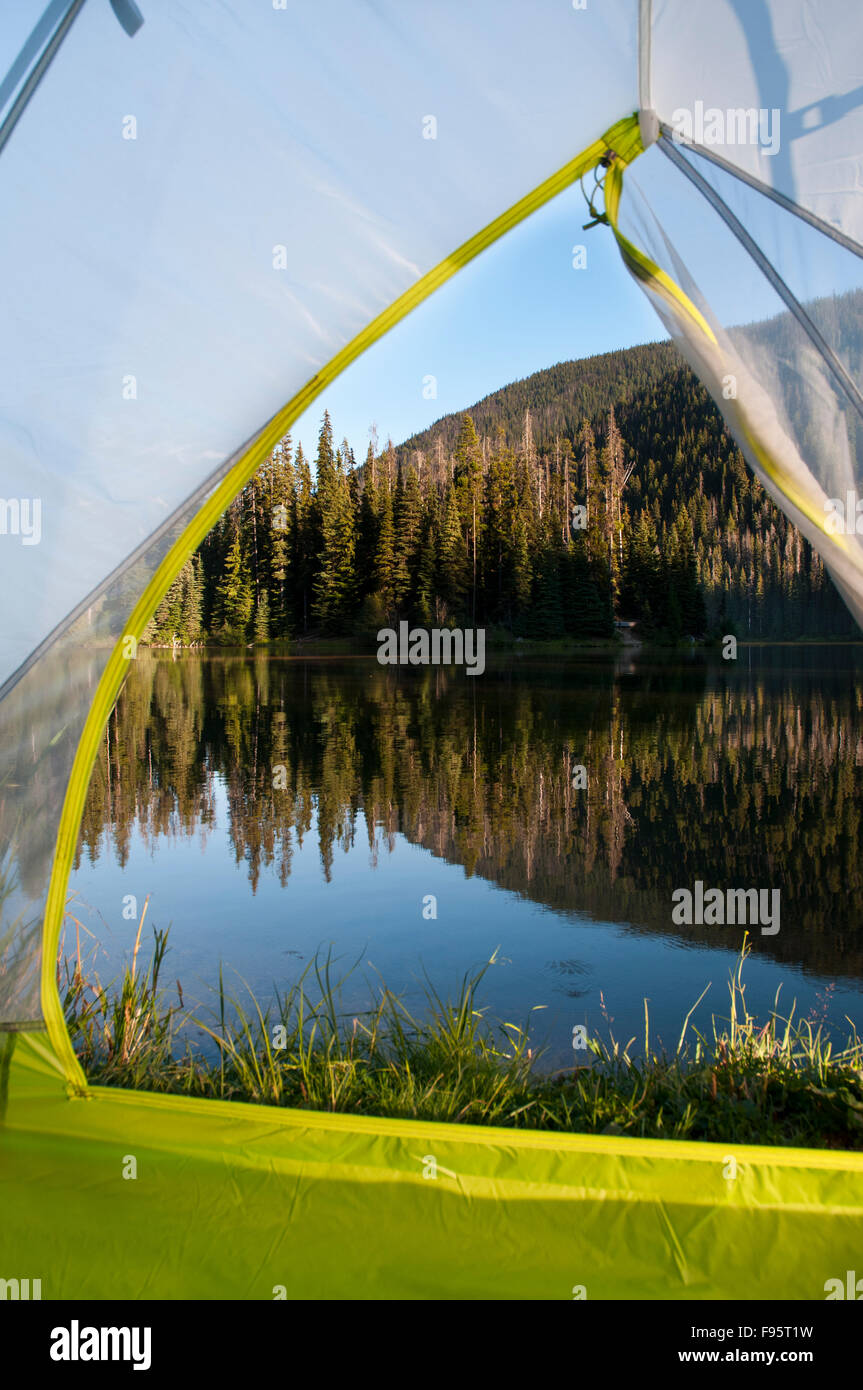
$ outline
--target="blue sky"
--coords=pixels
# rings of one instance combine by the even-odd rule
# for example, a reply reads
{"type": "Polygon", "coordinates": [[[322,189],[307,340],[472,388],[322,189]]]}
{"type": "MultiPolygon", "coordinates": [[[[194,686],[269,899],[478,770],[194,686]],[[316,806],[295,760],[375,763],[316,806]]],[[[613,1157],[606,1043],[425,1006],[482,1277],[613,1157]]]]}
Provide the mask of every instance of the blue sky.
{"type": "Polygon", "coordinates": [[[349,368],[297,422],[291,435],[313,454],[324,408],[329,409],[338,442],[346,435],[359,461],[365,457],[372,420],[377,424],[381,447],[390,434],[396,444],[452,411],[464,409],[495,389],[560,361],[579,358],[666,337],[662,324],[623,266],[609,228],[601,226],[583,232],[588,210],[577,186],[565,192],[467,266],[349,368]],[[437,378],[437,399],[423,398],[423,381],[429,374],[437,378]],[[573,246],[586,246],[587,268],[573,269],[573,246]]]}

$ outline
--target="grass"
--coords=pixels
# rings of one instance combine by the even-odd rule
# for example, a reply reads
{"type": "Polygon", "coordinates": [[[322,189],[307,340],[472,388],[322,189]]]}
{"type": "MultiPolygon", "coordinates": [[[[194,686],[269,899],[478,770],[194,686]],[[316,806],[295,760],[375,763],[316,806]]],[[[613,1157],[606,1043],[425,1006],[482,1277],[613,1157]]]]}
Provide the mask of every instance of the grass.
{"type": "Polygon", "coordinates": [[[706,1036],[689,1027],[698,1000],[684,1020],[675,1053],[652,1049],[646,1001],[643,1042],[590,1039],[584,1063],[549,1075],[523,1027],[491,1020],[477,1002],[483,977],[494,960],[464,979],[454,998],[444,999],[428,985],[425,1011],[418,1019],[385,986],[369,1011],[344,1017],[337,1006],[343,980],[332,980],[333,958],[314,960],[294,987],[264,1009],[246,986],[241,997],[226,990],[221,970],[213,1008],[203,1014],[186,1008],[178,981],[176,1002],[169,1002],[160,982],[168,933],[156,931],[148,969],[137,967],[146,902],[131,961],[118,984],[107,989],[83,967],[78,922],[76,955],[60,958],[61,992],[72,1040],[88,1078],[97,1084],[326,1111],[571,1132],[841,1149],[863,1149],[863,1045],[854,1030],[843,1050],[834,1050],[821,1025],[779,1017],[778,1000],[766,1023],[760,1023],[747,1011],[743,973],[750,946],[746,938],[729,982],[730,1012],[706,1036]],[[209,1038],[209,1050],[193,1040],[209,1038]]]}

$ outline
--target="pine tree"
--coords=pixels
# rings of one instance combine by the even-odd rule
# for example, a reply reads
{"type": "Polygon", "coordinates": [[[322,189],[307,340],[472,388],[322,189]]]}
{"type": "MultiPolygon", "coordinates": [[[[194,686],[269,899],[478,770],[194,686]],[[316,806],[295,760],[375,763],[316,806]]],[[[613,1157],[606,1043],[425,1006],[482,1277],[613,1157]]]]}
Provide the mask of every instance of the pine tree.
{"type": "Polygon", "coordinates": [[[374,572],[379,523],[379,503],[376,476],[376,463],[373,447],[370,441],[364,466],[361,471],[361,493],[359,502],[356,559],[359,595],[365,596],[374,590],[375,582],[374,572]]]}
{"type": "Polygon", "coordinates": [[[601,455],[603,488],[604,530],[603,543],[614,600],[618,596],[620,578],[622,543],[622,494],[624,474],[624,453],[623,442],[612,405],[608,413],[605,442],[601,455]]]}
{"type": "Polygon", "coordinates": [[[441,593],[450,617],[458,617],[462,614],[464,600],[469,588],[470,574],[467,550],[462,530],[459,506],[454,487],[450,486],[446,491],[440,547],[440,565],[441,593]]]}
{"type": "Polygon", "coordinates": [[[271,483],[266,501],[269,512],[269,540],[267,562],[267,585],[270,608],[270,628],[272,636],[277,639],[287,637],[292,624],[292,614],[289,599],[289,570],[291,553],[295,550],[294,473],[291,456],[292,450],[291,435],[286,435],[272,456],[270,472],[271,483]]]}
{"type": "Polygon", "coordinates": [[[198,642],[202,634],[203,582],[202,564],[197,554],[190,558],[180,576],[183,583],[183,593],[180,626],[183,642],[188,645],[198,642]]]}
{"type": "Polygon", "coordinates": [[[255,613],[254,626],[254,639],[257,644],[265,644],[269,641],[270,633],[270,620],[268,594],[265,588],[260,591],[255,613]]]}
{"type": "Polygon", "coordinates": [[[298,444],[295,463],[296,479],[293,508],[293,523],[292,530],[294,545],[290,566],[292,581],[295,625],[303,631],[307,631],[311,613],[312,587],[319,545],[319,527],[309,465],[301,445],[298,444]]]}
{"type": "Polygon", "coordinates": [[[417,620],[426,627],[432,626],[436,621],[437,571],[437,557],[434,536],[429,531],[421,544],[418,572],[415,609],[417,620]]]}
{"type": "Polygon", "coordinates": [[[329,418],[326,414],[319,444],[317,498],[320,518],[321,538],[319,569],[314,581],[314,615],[326,631],[337,632],[345,629],[354,610],[356,589],[354,570],[356,539],[352,498],[340,450],[334,457],[326,448],[331,441],[329,418]]]}
{"type": "Polygon", "coordinates": [[[411,606],[410,599],[414,591],[421,536],[422,510],[422,499],[416,474],[413,468],[409,466],[399,474],[395,503],[395,519],[393,597],[397,610],[408,612],[411,606]]]}
{"type": "Polygon", "coordinates": [[[463,414],[455,452],[455,492],[466,542],[470,578],[469,583],[471,598],[472,618],[476,618],[479,534],[482,517],[481,507],[483,474],[481,449],[473,420],[469,414],[463,414]]]}
{"type": "Polygon", "coordinates": [[[246,640],[253,605],[252,586],[247,564],[242,552],[239,528],[237,528],[226,557],[222,578],[217,587],[217,602],[221,620],[219,624],[225,637],[246,640]]]}
{"type": "Polygon", "coordinates": [[[393,609],[395,601],[396,578],[395,569],[395,539],[392,496],[387,478],[384,477],[378,490],[378,532],[373,565],[374,591],[379,594],[382,603],[386,611],[393,609]]]}
{"type": "Polygon", "coordinates": [[[551,542],[544,549],[540,557],[536,578],[534,598],[531,614],[531,635],[541,639],[559,638],[563,634],[564,623],[563,596],[561,582],[561,546],[551,542]]]}

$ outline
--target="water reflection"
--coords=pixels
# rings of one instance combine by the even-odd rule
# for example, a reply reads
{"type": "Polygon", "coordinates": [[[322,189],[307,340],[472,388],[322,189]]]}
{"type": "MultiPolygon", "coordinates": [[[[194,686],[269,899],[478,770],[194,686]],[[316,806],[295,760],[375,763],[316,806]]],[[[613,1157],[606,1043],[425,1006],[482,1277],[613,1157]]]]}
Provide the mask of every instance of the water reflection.
{"type": "MultiPolygon", "coordinates": [[[[484,880],[558,913],[576,912],[686,944],[738,945],[740,929],[671,925],[671,893],[698,880],[716,886],[781,889],[782,931],[756,941],[757,951],[825,977],[863,977],[863,927],[860,800],[862,671],[858,650],[785,648],[744,650],[737,665],[694,657],[683,665],[627,653],[621,662],[498,662],[477,680],[455,671],[382,668],[365,660],[294,660],[239,656],[163,658],[141,653],[117,702],[90,785],[78,854],[95,864],[109,842],[120,866],[127,861],[134,832],[154,848],[166,837],[206,841],[216,821],[216,788],[224,788],[230,849],[255,891],[265,875],[289,889],[294,856],[314,834],[326,882],[332,879],[334,855],[366,836],[372,866],[400,837],[484,880]],[[579,787],[578,766],[586,768],[587,788],[579,787]]],[[[579,997],[579,962],[568,958],[552,966],[567,994],[579,997]]]]}

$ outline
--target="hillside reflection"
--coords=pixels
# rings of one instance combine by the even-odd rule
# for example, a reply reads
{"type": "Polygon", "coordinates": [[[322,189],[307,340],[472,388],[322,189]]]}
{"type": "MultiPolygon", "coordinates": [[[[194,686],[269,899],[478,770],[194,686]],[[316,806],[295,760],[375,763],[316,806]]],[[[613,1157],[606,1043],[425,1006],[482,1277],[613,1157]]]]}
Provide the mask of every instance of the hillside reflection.
{"type": "MultiPolygon", "coordinates": [[[[745,650],[736,666],[695,658],[687,664],[540,661],[492,665],[481,678],[467,679],[463,672],[382,668],[372,661],[231,656],[160,658],[143,652],[135,663],[109,723],[90,785],[77,858],[98,859],[107,838],[124,864],[134,830],[149,838],[206,836],[213,824],[217,782],[227,789],[231,849],[255,888],[263,874],[275,874],[289,892],[294,848],[314,832],[327,879],[337,847],[367,834],[373,861],[397,833],[448,861],[555,911],[577,910],[648,932],[685,938],[671,923],[671,892],[700,879],[710,886],[781,888],[783,921],[778,936],[759,939],[758,950],[822,975],[863,977],[863,919],[860,800],[862,668],[855,648],[745,650]],[[587,789],[573,785],[578,764],[587,768],[587,789]]],[[[717,943],[717,928],[690,927],[685,940],[717,943]]]]}

